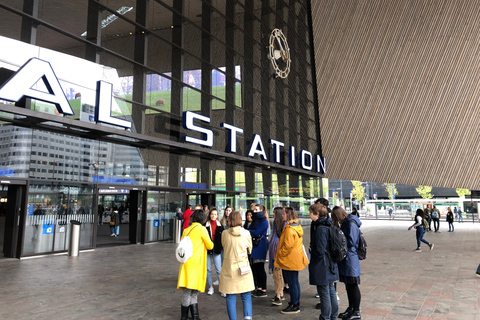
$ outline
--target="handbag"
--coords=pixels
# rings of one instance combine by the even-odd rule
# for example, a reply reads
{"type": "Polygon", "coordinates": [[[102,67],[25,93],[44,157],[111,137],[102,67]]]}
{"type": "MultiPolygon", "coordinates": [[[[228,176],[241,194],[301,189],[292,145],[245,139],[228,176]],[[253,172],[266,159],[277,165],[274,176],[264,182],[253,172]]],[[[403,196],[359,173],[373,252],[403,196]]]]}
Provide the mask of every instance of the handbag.
{"type": "Polygon", "coordinates": [[[252,245],[254,246],[258,246],[260,242],[260,241],[263,237],[263,234],[261,237],[257,236],[252,236],[252,245]]]}
{"type": "Polygon", "coordinates": [[[113,221],[111,221],[109,222],[110,226],[115,226],[115,222],[113,221]]]}
{"type": "MultiPolygon", "coordinates": [[[[248,264],[245,266],[240,266],[239,263],[237,263],[238,267],[238,271],[240,276],[246,275],[250,273],[251,273],[251,269],[249,264],[248,264]]],[[[232,249],[234,252],[236,258],[238,261],[238,257],[236,251],[234,247],[233,240],[232,241],[232,249]]]]}

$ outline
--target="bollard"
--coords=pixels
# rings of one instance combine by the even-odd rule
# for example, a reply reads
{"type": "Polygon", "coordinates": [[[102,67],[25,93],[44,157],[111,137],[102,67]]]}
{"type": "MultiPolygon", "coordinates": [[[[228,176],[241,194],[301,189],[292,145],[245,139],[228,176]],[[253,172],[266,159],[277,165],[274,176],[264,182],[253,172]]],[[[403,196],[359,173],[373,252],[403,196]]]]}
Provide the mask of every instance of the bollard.
{"type": "Polygon", "coordinates": [[[174,243],[180,243],[182,230],[182,220],[177,218],[174,218],[174,233],[173,237],[174,243]]]}
{"type": "Polygon", "coordinates": [[[68,256],[74,257],[78,257],[79,253],[80,239],[80,234],[81,222],[75,220],[71,220],[70,235],[70,239],[68,252],[68,256]]]}

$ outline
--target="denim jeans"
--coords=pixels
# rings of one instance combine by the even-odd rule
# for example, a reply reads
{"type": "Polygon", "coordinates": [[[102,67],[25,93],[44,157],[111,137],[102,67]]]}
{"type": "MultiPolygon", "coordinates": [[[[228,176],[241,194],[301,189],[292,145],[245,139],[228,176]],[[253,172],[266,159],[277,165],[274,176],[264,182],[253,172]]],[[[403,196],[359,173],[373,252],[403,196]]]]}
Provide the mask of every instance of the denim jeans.
{"type": "Polygon", "coordinates": [[[294,271],[284,270],[284,274],[285,282],[288,283],[289,287],[290,299],[290,303],[295,305],[299,305],[300,297],[300,285],[298,279],[298,271],[294,271]]]}
{"type": "Polygon", "coordinates": [[[212,278],[212,259],[213,261],[217,274],[217,278],[220,279],[221,266],[222,266],[221,254],[207,254],[207,283],[208,287],[212,286],[213,283],[212,278]]]}
{"type": "MultiPolygon", "coordinates": [[[[252,319],[252,309],[251,292],[243,292],[245,293],[241,293],[241,297],[243,305],[243,313],[244,319],[252,319]]],[[[229,317],[229,320],[235,320],[237,319],[236,310],[236,294],[227,294],[226,300],[228,317],[229,317]]]]}
{"type": "Polygon", "coordinates": [[[320,297],[321,307],[321,312],[319,320],[336,320],[338,313],[338,304],[335,287],[334,287],[333,283],[326,285],[317,285],[317,291],[320,297]]]}
{"type": "Polygon", "coordinates": [[[111,226],[110,229],[112,234],[120,235],[119,234],[119,226],[111,226]]]}
{"type": "Polygon", "coordinates": [[[453,222],[448,222],[449,230],[450,231],[454,232],[452,231],[454,231],[454,227],[453,222]]]}
{"type": "Polygon", "coordinates": [[[423,239],[425,232],[424,228],[422,226],[418,226],[416,230],[417,246],[417,248],[420,248],[421,244],[421,242],[425,243],[425,244],[429,245],[429,242],[423,239]]]}

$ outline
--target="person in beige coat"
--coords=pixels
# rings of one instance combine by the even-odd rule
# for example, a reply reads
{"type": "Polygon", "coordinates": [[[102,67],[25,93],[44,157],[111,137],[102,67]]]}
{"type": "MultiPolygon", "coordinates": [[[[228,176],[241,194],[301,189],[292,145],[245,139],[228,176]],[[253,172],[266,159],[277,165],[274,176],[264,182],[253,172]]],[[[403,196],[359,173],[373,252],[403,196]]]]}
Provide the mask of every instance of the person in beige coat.
{"type": "Polygon", "coordinates": [[[207,250],[212,250],[214,245],[204,225],[206,221],[206,213],[201,209],[194,211],[190,218],[190,226],[183,231],[182,239],[188,235],[191,240],[193,248],[193,255],[184,263],[180,264],[177,287],[179,289],[183,289],[183,293],[181,307],[181,320],[188,320],[188,311],[190,310],[193,320],[199,320],[198,303],[197,297],[199,292],[204,292],[205,288],[207,272],[207,250]]]}
{"type": "Polygon", "coordinates": [[[255,289],[253,278],[248,259],[248,255],[252,249],[252,242],[250,232],[246,230],[242,227],[242,218],[240,212],[234,210],[228,218],[228,229],[222,233],[222,244],[224,251],[224,258],[220,276],[220,282],[219,291],[227,295],[226,300],[228,316],[230,320],[236,320],[236,294],[240,292],[243,305],[243,313],[244,319],[252,319],[252,312],[251,291],[255,289]],[[240,267],[246,267],[247,274],[240,275],[240,267]]]}

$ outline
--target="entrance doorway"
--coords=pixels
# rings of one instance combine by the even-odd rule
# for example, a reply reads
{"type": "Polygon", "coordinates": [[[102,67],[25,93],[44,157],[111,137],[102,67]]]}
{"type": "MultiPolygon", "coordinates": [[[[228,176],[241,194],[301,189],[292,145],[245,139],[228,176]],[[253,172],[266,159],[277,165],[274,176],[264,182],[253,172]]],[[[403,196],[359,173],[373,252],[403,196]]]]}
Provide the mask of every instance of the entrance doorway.
{"type": "Polygon", "coordinates": [[[20,258],[21,254],[22,234],[23,228],[19,228],[23,223],[23,217],[22,212],[24,212],[26,191],[26,185],[6,185],[2,184],[0,188],[0,242],[2,255],[0,257],[9,258],[20,258]]]}
{"type": "Polygon", "coordinates": [[[197,204],[202,204],[202,207],[208,206],[208,208],[212,207],[213,206],[217,206],[215,199],[215,194],[211,193],[187,193],[187,200],[186,202],[192,206],[192,210],[197,204]]]}
{"type": "Polygon", "coordinates": [[[104,189],[99,189],[97,219],[96,247],[115,246],[141,243],[142,208],[143,204],[142,201],[143,191],[123,189],[118,190],[104,189]],[[112,217],[119,223],[115,226],[111,226],[112,217]]]}

